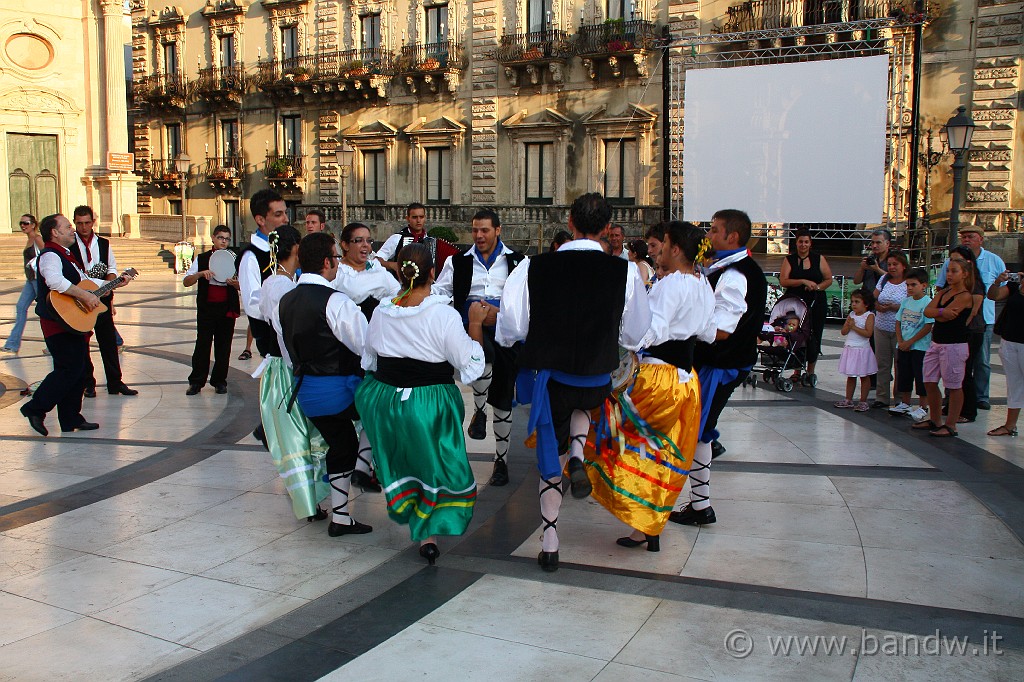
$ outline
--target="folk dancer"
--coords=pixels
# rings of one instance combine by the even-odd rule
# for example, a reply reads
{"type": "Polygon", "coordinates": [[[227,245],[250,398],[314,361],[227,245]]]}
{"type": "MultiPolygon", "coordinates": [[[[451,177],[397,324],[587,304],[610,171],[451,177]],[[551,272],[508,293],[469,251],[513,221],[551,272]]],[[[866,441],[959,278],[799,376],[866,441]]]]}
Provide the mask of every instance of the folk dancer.
{"type": "Polygon", "coordinates": [[[505,281],[525,256],[505,246],[501,240],[501,225],[497,213],[489,209],[477,211],[472,220],[473,246],[463,254],[447,260],[432,288],[432,293],[452,297],[455,310],[461,314],[464,324],[468,325],[468,307],[476,301],[483,302],[488,315],[484,322],[483,346],[487,363],[483,374],[473,385],[474,413],[468,429],[469,437],[479,441],[486,437],[486,405],[490,404],[493,410],[492,422],[495,440],[495,457],[489,486],[505,486],[509,481],[507,461],[512,423],[512,412],[519,347],[505,348],[494,342],[495,326],[505,281]]]}
{"type": "MultiPolygon", "coordinates": [[[[258,229],[250,236],[250,242],[240,250],[238,260],[238,276],[242,308],[249,320],[249,327],[260,355],[265,358],[269,355],[280,356],[276,335],[267,320],[260,316],[260,293],[263,282],[274,273],[271,263],[269,235],[279,227],[289,224],[286,204],[281,196],[273,190],[265,189],[255,193],[250,200],[250,210],[258,229]]],[[[253,432],[254,437],[268,447],[262,423],[253,432]]],[[[264,369],[263,365],[254,372],[254,377],[259,377],[264,369]]]]}
{"type": "Polygon", "coordinates": [[[49,434],[44,422],[47,413],[56,407],[61,431],[96,430],[100,425],[85,420],[81,412],[88,359],[88,336],[71,330],[62,322],[49,301],[49,292],[54,291],[76,298],[86,310],[91,311],[100,306],[100,300],[92,293],[77,286],[86,276],[77,257],[70,249],[75,240],[75,230],[65,216],[58,214],[45,217],[40,224],[40,231],[45,243],[37,262],[39,281],[36,309],[45,343],[53,363],[53,370],[46,376],[27,403],[20,410],[34,430],[44,436],[49,434]]]}
{"type": "Polygon", "coordinates": [[[558,570],[557,520],[562,499],[561,479],[566,453],[573,497],[584,498],[592,492],[583,461],[583,447],[590,425],[589,411],[602,405],[611,390],[610,374],[619,364],[619,345],[637,351],[652,321],[647,295],[635,264],[604,254],[600,241],[610,225],[611,208],[602,195],[592,192],[576,199],[570,208],[569,227],[576,239],[561,246],[557,252],[538,255],[520,264],[506,281],[497,321],[496,340],[505,347],[526,340],[519,357],[520,367],[538,371],[532,390],[524,384],[518,394],[533,393],[528,430],[536,430],[538,466],[540,473],[540,510],[543,523],[542,550],[537,559],[543,571],[558,570]]]}
{"type": "Polygon", "coordinates": [[[701,525],[714,523],[717,519],[710,500],[710,465],[712,457],[712,442],[718,438],[718,420],[732,392],[741,385],[756,360],[757,336],[763,325],[767,292],[767,283],[763,272],[746,247],[751,235],[751,221],[745,212],[727,208],[714,214],[708,236],[715,251],[715,262],[705,271],[715,292],[714,324],[717,329],[713,343],[697,342],[693,361],[699,373],[702,401],[701,432],[690,474],[690,502],[670,515],[668,520],[685,525],[701,525]]]}
{"type": "Polygon", "coordinates": [[[261,422],[266,433],[267,447],[288,491],[296,518],[310,521],[327,519],[328,514],[317,505],[329,497],[330,490],[324,479],[326,474],[325,459],[328,448],[322,436],[298,405],[288,405],[293,391],[293,365],[283,338],[279,305],[282,298],[296,287],[295,274],[299,266],[299,246],[301,235],[292,226],[281,226],[271,233],[269,238],[271,275],[262,283],[259,299],[260,315],[270,324],[275,336],[274,347],[270,349],[263,363],[264,370],[260,378],[260,406],[261,422]]]}
{"type": "Polygon", "coordinates": [[[446,240],[429,236],[425,228],[426,216],[426,208],[422,203],[414,202],[407,207],[406,219],[407,225],[401,231],[390,236],[377,252],[377,259],[397,277],[399,276],[396,255],[404,246],[414,243],[422,243],[430,250],[435,273],[439,273],[449,257],[458,254],[458,249],[446,240]]]}
{"type": "MultiPolygon", "coordinates": [[[[95,215],[90,206],[75,207],[73,215],[76,231],[75,243],[70,247],[81,263],[87,277],[99,286],[118,277],[115,257],[108,240],[94,233],[95,215]]],[[[108,395],[136,396],[138,391],[129,387],[123,382],[118,350],[117,335],[113,319],[115,312],[112,292],[101,301],[109,308],[98,316],[94,330],[95,337],[100,351],[106,378],[108,395]]],[[[87,356],[84,396],[92,398],[96,395],[96,381],[91,357],[87,356]]]]}
{"type": "Polygon", "coordinates": [[[294,384],[288,405],[295,402],[315,425],[327,443],[326,470],[330,487],[332,515],[327,532],[331,536],[372,533],[372,527],[355,520],[349,512],[349,493],[357,459],[358,441],[353,421],[360,419],[354,405],[354,393],[362,379],[361,362],[364,346],[367,322],[350,298],[330,286],[337,274],[340,256],[333,235],[321,232],[309,234],[299,244],[299,262],[302,272],[295,289],[282,297],[278,308],[283,339],[293,366],[294,384]]]}
{"type": "MultiPolygon", "coordinates": [[[[342,256],[337,275],[332,283],[335,289],[345,294],[356,304],[369,323],[374,311],[381,301],[391,299],[400,292],[399,282],[372,255],[372,239],[369,228],[361,223],[350,223],[343,228],[339,240],[342,256]]],[[[382,488],[373,472],[371,449],[365,429],[361,429],[360,440],[355,472],[352,478],[352,484],[360,487],[363,492],[381,492],[382,488]]]]}
{"type": "Polygon", "coordinates": [[[454,382],[455,370],[466,385],[477,379],[484,368],[482,323],[487,314],[481,302],[469,307],[469,334],[464,329],[461,316],[450,307],[448,297],[431,294],[434,261],[427,247],[418,244],[404,247],[398,256],[404,293],[379,305],[370,322],[362,366],[369,373],[356,392],[356,404],[373,444],[377,473],[384,486],[389,516],[396,522],[409,525],[412,540],[420,542],[420,553],[432,566],[439,555],[437,535],[462,535],[471,519],[476,496],[476,483],[468,460],[462,428],[465,410],[461,394],[454,382]]]}
{"type": "Polygon", "coordinates": [[[210,265],[211,256],[219,250],[229,248],[230,230],[225,224],[214,228],[212,248],[194,259],[182,282],[186,288],[198,284],[197,305],[197,336],[192,359],[192,371],[188,379],[189,387],[185,394],[190,396],[198,394],[209,379],[218,394],[227,394],[227,377],[235,322],[240,315],[240,308],[238,291],[239,285],[237,275],[223,282],[216,279],[210,265]],[[213,347],[214,362],[212,374],[210,370],[211,343],[213,347]]]}
{"type": "Polygon", "coordinates": [[[693,368],[693,351],[696,341],[713,342],[716,331],[713,316],[715,305],[714,293],[706,277],[696,271],[697,266],[711,250],[703,231],[691,224],[672,221],[662,233],[663,247],[659,258],[669,273],[652,288],[649,298],[652,317],[651,329],[644,336],[639,368],[632,386],[606,403],[586,447],[588,471],[595,498],[620,520],[634,528],[632,535],[617,539],[617,544],[630,548],[645,545],[648,551],[660,551],[660,534],[685,483],[699,435],[701,405],[699,380],[693,368]]]}

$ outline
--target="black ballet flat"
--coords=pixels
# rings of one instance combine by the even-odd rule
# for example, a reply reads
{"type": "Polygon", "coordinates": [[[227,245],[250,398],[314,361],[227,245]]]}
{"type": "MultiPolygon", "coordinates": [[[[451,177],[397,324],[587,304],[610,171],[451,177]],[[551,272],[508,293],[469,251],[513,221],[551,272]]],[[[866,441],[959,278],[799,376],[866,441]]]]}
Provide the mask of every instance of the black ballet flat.
{"type": "Polygon", "coordinates": [[[339,524],[332,521],[328,527],[328,535],[331,537],[337,537],[352,534],[366,534],[372,532],[372,526],[355,521],[351,524],[347,525],[343,524],[339,524]]]}
{"type": "Polygon", "coordinates": [[[557,549],[556,551],[550,552],[541,551],[538,556],[538,563],[544,572],[554,572],[558,570],[559,562],[559,557],[557,549]]]}
{"type": "Polygon", "coordinates": [[[328,518],[328,512],[318,507],[317,507],[314,515],[307,517],[307,522],[310,522],[324,520],[328,518]]]}
{"type": "Polygon", "coordinates": [[[635,540],[629,536],[618,538],[615,543],[621,546],[629,548],[634,548],[646,544],[648,552],[660,552],[660,535],[645,535],[645,540],[635,540]]]}
{"type": "Polygon", "coordinates": [[[425,558],[430,566],[434,566],[437,559],[440,555],[439,549],[435,543],[428,543],[421,546],[419,550],[419,553],[421,557],[425,558]]]}

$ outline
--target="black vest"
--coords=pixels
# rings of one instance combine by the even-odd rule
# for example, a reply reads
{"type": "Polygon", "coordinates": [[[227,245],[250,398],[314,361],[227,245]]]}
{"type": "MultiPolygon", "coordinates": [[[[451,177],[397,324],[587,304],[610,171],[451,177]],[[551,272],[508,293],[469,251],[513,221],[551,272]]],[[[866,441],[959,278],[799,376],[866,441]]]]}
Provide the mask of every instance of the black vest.
{"type": "MultiPolygon", "coordinates": [[[[211,284],[205,277],[198,278],[197,307],[200,312],[208,312],[209,308],[208,295],[211,284]]],[[[227,312],[240,313],[240,304],[238,292],[234,287],[231,286],[221,287],[227,290],[227,298],[224,304],[216,304],[218,307],[226,305],[227,312]]],[[[215,250],[209,250],[198,255],[197,260],[197,268],[199,272],[209,269],[210,259],[215,250]]]]}
{"type": "MultiPolygon", "coordinates": [[[[41,275],[37,287],[36,308],[35,313],[41,318],[61,322],[60,318],[52,308],[48,296],[51,290],[41,275]]],[[[40,253],[40,257],[46,253],[54,253],[61,259],[63,276],[75,286],[82,280],[81,273],[74,263],[64,254],[57,250],[47,246],[40,253]]]]}
{"type": "MultiPolygon", "coordinates": [[[[270,324],[262,320],[249,317],[249,324],[259,353],[264,356],[270,355],[280,357],[281,353],[276,334],[270,324]]],[[[241,265],[242,259],[247,252],[251,252],[257,260],[261,282],[263,282],[273,274],[270,268],[271,259],[269,251],[263,251],[251,243],[240,249],[237,262],[241,265]]]]}
{"type": "MultiPolygon", "coordinates": [[[[98,240],[99,261],[109,266],[109,240],[98,235],[94,235],[94,239],[98,240]]],[[[87,260],[84,256],[79,247],[78,237],[75,242],[69,247],[72,253],[76,254],[83,266],[87,260]]],[[[103,279],[107,276],[105,271],[102,276],[95,279],[103,279]]]]}
{"type": "Polygon", "coordinates": [[[709,344],[699,341],[695,349],[694,362],[697,367],[707,366],[723,369],[737,369],[752,366],[757,358],[757,336],[763,326],[767,293],[767,283],[763,272],[754,259],[748,256],[709,275],[709,282],[714,288],[724,271],[733,269],[741,273],[747,281],[746,309],[733,333],[725,339],[709,344]]]}
{"type": "MultiPolygon", "coordinates": [[[[471,253],[473,247],[470,247],[469,255],[464,254],[451,257],[453,272],[453,303],[455,310],[462,314],[471,288],[476,256],[471,253]]],[[[505,255],[507,263],[507,271],[510,275],[514,269],[524,258],[524,254],[514,251],[505,255]]]]}
{"type": "Polygon", "coordinates": [[[625,303],[625,289],[628,273],[628,262],[599,251],[568,251],[542,254],[531,258],[528,275],[530,314],[529,330],[520,358],[521,366],[534,369],[553,369],[579,375],[594,375],[613,371],[619,365],[618,342],[621,319],[625,303]]]}
{"type": "Polygon", "coordinates": [[[327,318],[327,305],[331,296],[337,293],[333,288],[319,284],[300,284],[280,300],[279,313],[285,343],[293,365],[293,371],[296,376],[309,375],[316,376],[357,375],[361,373],[360,358],[334,336],[327,318]]]}

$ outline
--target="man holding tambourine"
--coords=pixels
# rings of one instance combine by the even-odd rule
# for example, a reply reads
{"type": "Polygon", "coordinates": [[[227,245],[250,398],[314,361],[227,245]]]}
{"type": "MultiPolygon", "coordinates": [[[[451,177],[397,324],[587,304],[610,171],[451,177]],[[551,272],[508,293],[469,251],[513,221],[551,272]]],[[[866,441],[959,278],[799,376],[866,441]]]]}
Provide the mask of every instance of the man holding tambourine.
{"type": "Polygon", "coordinates": [[[189,386],[185,394],[190,396],[198,394],[206,383],[207,377],[218,394],[227,393],[227,378],[235,321],[240,315],[239,297],[238,293],[239,285],[236,273],[235,255],[228,247],[230,240],[230,229],[224,225],[218,225],[213,232],[213,248],[199,255],[193,261],[183,280],[183,285],[188,288],[198,283],[197,308],[197,337],[192,359],[192,371],[188,378],[189,386]],[[213,346],[214,364],[211,373],[210,368],[211,342],[213,346]]]}

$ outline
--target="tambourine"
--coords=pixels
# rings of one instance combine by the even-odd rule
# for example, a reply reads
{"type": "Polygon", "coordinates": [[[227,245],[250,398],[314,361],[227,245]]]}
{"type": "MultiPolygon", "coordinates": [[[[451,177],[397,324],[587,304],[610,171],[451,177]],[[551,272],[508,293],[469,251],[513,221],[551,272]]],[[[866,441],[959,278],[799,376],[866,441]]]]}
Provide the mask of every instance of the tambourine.
{"type": "Polygon", "coordinates": [[[612,391],[613,394],[620,394],[627,390],[633,385],[640,368],[639,358],[637,354],[624,348],[619,347],[619,366],[611,373],[612,391]]]}
{"type": "Polygon", "coordinates": [[[231,251],[227,249],[222,249],[214,252],[210,258],[209,268],[213,274],[214,279],[220,282],[226,282],[236,275],[236,267],[235,254],[231,251]]]}

